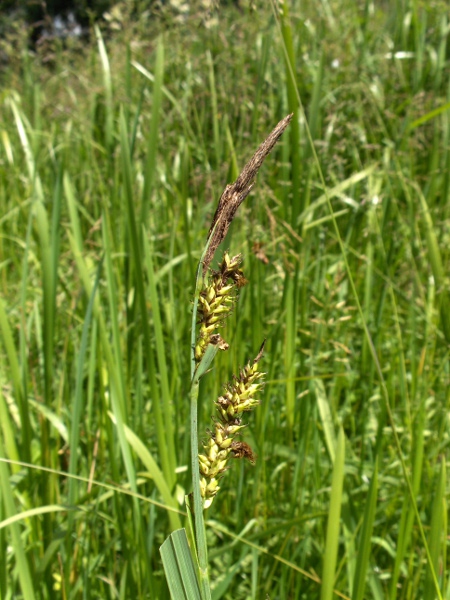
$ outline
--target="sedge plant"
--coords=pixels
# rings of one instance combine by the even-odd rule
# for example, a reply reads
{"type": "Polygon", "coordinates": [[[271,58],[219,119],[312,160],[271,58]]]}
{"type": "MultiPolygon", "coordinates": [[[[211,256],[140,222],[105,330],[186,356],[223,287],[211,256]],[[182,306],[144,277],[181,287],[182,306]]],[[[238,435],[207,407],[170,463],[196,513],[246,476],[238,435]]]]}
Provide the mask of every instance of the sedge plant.
{"type": "Polygon", "coordinates": [[[220,198],[197,269],[192,318],[191,345],[190,426],[192,485],[192,492],[186,499],[192,534],[193,548],[189,547],[185,530],[177,530],[170,535],[161,547],[161,555],[171,595],[175,600],[206,600],[211,599],[205,526],[203,513],[211,506],[220,488],[219,482],[229,467],[230,458],[247,458],[252,464],[255,460],[252,448],[238,437],[245,426],[242,415],[259,405],[258,394],[262,387],[264,374],[258,368],[264,349],[264,341],[255,358],[239,371],[225,387],[223,394],[216,399],[212,430],[207,432],[207,438],[203,445],[203,451],[199,452],[198,419],[198,403],[199,381],[208,371],[217,352],[229,350],[229,344],[221,337],[220,330],[235,305],[240,288],[247,283],[242,268],[243,259],[241,254],[232,255],[226,250],[217,269],[210,268],[217,249],[223,241],[239,207],[253,188],[255,177],[264,160],[292,120],[292,114],[281,120],[246,165],[234,184],[226,186],[220,198]]]}

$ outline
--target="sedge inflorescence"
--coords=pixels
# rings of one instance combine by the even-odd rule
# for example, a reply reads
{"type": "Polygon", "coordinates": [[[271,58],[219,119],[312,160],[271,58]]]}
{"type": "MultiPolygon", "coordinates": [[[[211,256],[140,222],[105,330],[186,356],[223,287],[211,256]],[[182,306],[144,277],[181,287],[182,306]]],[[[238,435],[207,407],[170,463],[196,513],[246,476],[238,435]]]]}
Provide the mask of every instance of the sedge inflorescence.
{"type": "Polygon", "coordinates": [[[245,285],[246,280],[241,269],[242,258],[241,254],[231,257],[226,251],[217,271],[213,271],[205,287],[200,294],[199,299],[198,311],[200,327],[195,349],[195,359],[198,364],[203,356],[209,343],[219,343],[219,349],[227,349],[229,345],[220,338],[217,332],[231,312],[236,300],[236,289],[245,285]]]}
{"type": "Polygon", "coordinates": [[[204,444],[204,454],[199,454],[200,477],[200,486],[204,509],[210,507],[220,487],[218,482],[227,468],[227,463],[230,455],[236,458],[247,458],[252,464],[256,460],[251,447],[246,443],[235,439],[235,437],[245,426],[242,422],[242,414],[251,410],[261,402],[255,397],[263,386],[262,379],[265,374],[258,370],[258,364],[263,352],[264,343],[253,362],[242,369],[238,377],[234,377],[233,381],[225,386],[225,393],[216,400],[217,416],[214,422],[214,430],[209,432],[208,440],[204,444]]]}

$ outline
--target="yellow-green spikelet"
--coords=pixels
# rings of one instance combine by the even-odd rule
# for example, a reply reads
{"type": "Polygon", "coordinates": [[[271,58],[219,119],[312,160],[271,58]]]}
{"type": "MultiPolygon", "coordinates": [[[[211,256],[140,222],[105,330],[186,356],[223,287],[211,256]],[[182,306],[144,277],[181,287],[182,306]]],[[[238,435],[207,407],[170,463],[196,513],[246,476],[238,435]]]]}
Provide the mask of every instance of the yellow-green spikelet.
{"type": "Polygon", "coordinates": [[[236,296],[235,289],[247,283],[240,267],[242,260],[242,255],[237,255],[231,258],[226,251],[218,270],[213,272],[205,289],[200,293],[198,307],[198,311],[200,327],[195,349],[195,358],[197,363],[200,361],[207,347],[212,335],[222,326],[225,320],[232,310],[235,302],[236,296]]]}
{"type": "Polygon", "coordinates": [[[254,456],[250,446],[244,442],[235,441],[235,436],[244,426],[241,420],[242,413],[253,409],[260,402],[254,397],[261,389],[263,384],[258,382],[265,374],[258,371],[258,360],[261,358],[263,347],[254,362],[243,368],[237,378],[231,383],[226,386],[224,395],[219,397],[216,403],[219,420],[215,422],[214,431],[209,433],[209,437],[204,446],[205,453],[199,455],[200,483],[201,494],[203,499],[204,509],[208,508],[212,503],[220,488],[219,482],[227,468],[227,464],[230,454],[238,458],[245,457],[254,463],[254,456]]]}

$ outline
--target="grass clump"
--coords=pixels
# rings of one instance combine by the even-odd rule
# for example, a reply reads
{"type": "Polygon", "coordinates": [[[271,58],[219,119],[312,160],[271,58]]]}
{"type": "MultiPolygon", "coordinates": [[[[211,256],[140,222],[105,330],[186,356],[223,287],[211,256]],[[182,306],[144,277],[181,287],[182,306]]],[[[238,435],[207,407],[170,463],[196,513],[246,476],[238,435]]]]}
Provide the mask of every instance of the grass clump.
{"type": "MultiPolygon", "coordinates": [[[[101,23],[88,44],[44,43],[31,53],[20,33],[3,41],[0,118],[0,486],[0,597],[164,599],[170,597],[158,549],[170,533],[189,526],[183,498],[192,490],[192,477],[205,451],[199,443],[191,456],[191,402],[185,400],[199,362],[193,354],[201,324],[199,311],[192,329],[192,306],[220,268],[223,247],[244,255],[247,284],[227,306],[233,307],[222,327],[210,331],[226,340],[233,352],[216,352],[213,371],[197,379],[197,432],[210,443],[204,432],[223,422],[213,401],[226,396],[222,385],[254,357],[264,338],[264,386],[256,396],[262,403],[233,441],[249,444],[258,459],[252,468],[228,455],[228,470],[208,511],[199,510],[206,524],[208,578],[215,598],[317,598],[338,591],[342,598],[408,598],[449,597],[447,498],[448,486],[450,375],[448,322],[449,203],[449,41],[447,7],[442,1],[357,4],[349,0],[309,3],[292,1],[272,6],[265,1],[205,9],[193,2],[187,12],[146,12],[135,22],[127,3],[120,3],[113,29],[101,23]],[[239,207],[233,226],[226,231],[227,218],[213,231],[227,234],[204,273],[202,248],[226,182],[238,180],[242,164],[281,115],[294,113],[291,123],[258,176],[258,186],[239,207]]],[[[252,183],[243,181],[232,208],[252,183]]],[[[204,356],[215,351],[207,342],[204,356]]]]}

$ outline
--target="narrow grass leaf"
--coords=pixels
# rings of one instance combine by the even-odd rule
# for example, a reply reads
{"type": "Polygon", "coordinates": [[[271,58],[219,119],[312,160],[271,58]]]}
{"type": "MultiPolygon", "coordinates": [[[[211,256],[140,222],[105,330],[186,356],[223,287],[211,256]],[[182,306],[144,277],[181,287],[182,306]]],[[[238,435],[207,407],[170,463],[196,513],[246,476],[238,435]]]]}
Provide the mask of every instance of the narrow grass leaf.
{"type": "Polygon", "coordinates": [[[359,535],[357,551],[357,558],[353,586],[352,600],[363,600],[365,592],[367,577],[367,571],[369,564],[373,526],[376,512],[376,507],[378,487],[378,462],[376,462],[375,467],[368,491],[365,507],[362,527],[359,535]]]}
{"type": "Polygon", "coordinates": [[[8,358],[15,400],[18,406],[21,422],[22,446],[26,457],[30,455],[29,445],[31,440],[31,430],[29,418],[29,406],[27,397],[23,392],[18,356],[15,346],[11,328],[7,316],[2,298],[0,296],[0,330],[2,339],[8,358]]]}
{"type": "MultiPolygon", "coordinates": [[[[172,399],[169,388],[169,376],[167,366],[166,355],[168,355],[168,349],[164,337],[163,325],[161,317],[160,302],[162,297],[157,288],[156,279],[153,262],[153,254],[144,225],[142,229],[144,251],[144,255],[148,280],[148,295],[152,308],[153,326],[160,383],[162,395],[163,410],[165,425],[164,431],[168,449],[174,451],[173,441],[174,437],[172,405],[172,399]]],[[[177,458],[175,454],[169,458],[174,466],[177,464],[177,458]]]]}
{"type": "Polygon", "coordinates": [[[436,283],[437,291],[437,297],[440,297],[440,306],[442,326],[447,343],[450,343],[450,294],[447,288],[442,258],[435,230],[429,208],[426,199],[422,193],[418,191],[422,212],[422,218],[424,226],[429,258],[432,271],[436,283]]]}
{"type": "Polygon", "coordinates": [[[171,594],[172,600],[202,600],[194,563],[189,546],[185,529],[179,529],[171,534],[160,547],[160,551],[164,569],[171,594]]]}
{"type": "Polygon", "coordinates": [[[218,351],[218,347],[217,344],[213,344],[209,343],[204,353],[198,366],[196,371],[195,376],[196,381],[199,381],[203,375],[207,373],[210,366],[216,355],[218,351]]]}
{"type": "Polygon", "coordinates": [[[411,130],[422,125],[423,124],[445,112],[450,110],[450,102],[448,102],[431,111],[430,111],[424,115],[414,121],[410,123],[409,128],[411,130]]]}
{"type": "MultiPolygon", "coordinates": [[[[320,128],[320,110],[323,93],[322,87],[324,71],[325,52],[321,49],[318,61],[318,65],[315,74],[314,84],[310,103],[308,107],[308,123],[312,139],[315,140],[319,134],[320,128]]],[[[311,152],[309,145],[303,156],[304,161],[310,156],[311,152]]]]}
{"type": "Polygon", "coordinates": [[[117,366],[116,373],[122,392],[123,401],[123,413],[128,423],[131,411],[129,406],[126,382],[126,376],[124,366],[123,354],[121,345],[122,341],[119,324],[119,320],[121,309],[118,300],[122,294],[122,290],[117,291],[116,282],[116,274],[114,270],[112,258],[112,245],[110,232],[105,213],[102,225],[102,235],[105,251],[105,267],[109,306],[112,334],[111,348],[113,353],[115,365],[117,366]]]}
{"type": "Polygon", "coordinates": [[[284,356],[286,383],[286,413],[289,426],[291,430],[294,424],[295,410],[295,392],[296,388],[295,379],[295,362],[296,358],[295,345],[297,332],[296,331],[295,291],[293,277],[287,274],[285,285],[285,333],[284,356]]]}
{"type": "MultiPolygon", "coordinates": [[[[16,563],[17,573],[24,598],[31,600],[35,600],[34,585],[27,559],[21,535],[20,527],[17,522],[11,522],[10,527],[12,546],[16,563]]],[[[9,478],[9,470],[6,463],[0,461],[0,486],[3,508],[6,518],[11,518],[16,515],[16,511],[13,494],[9,478]]],[[[0,436],[0,459],[4,456],[3,444],[0,436]]]]}
{"type": "Polygon", "coordinates": [[[336,449],[336,438],[332,415],[329,401],[326,395],[325,387],[323,381],[320,379],[314,379],[312,383],[315,391],[319,413],[326,445],[331,461],[334,465],[336,449]]]}
{"type": "Polygon", "coordinates": [[[113,138],[113,122],[114,117],[113,96],[111,72],[109,61],[106,49],[99,27],[95,26],[94,31],[95,31],[102,68],[104,89],[105,93],[105,121],[104,126],[106,151],[110,150],[113,138]]]}
{"type": "Polygon", "coordinates": [[[0,521],[0,529],[2,529],[10,526],[14,523],[17,523],[33,517],[48,513],[65,512],[78,510],[82,510],[75,507],[71,507],[54,504],[56,505],[52,505],[42,506],[17,513],[10,517],[0,521]]]}
{"type": "Polygon", "coordinates": [[[206,55],[207,57],[209,80],[211,103],[212,104],[211,109],[213,136],[216,164],[217,169],[221,163],[221,142],[219,132],[219,121],[218,110],[217,95],[213,61],[210,50],[208,50],[206,55]]]}
{"type": "Polygon", "coordinates": [[[232,581],[235,577],[238,572],[242,567],[242,564],[245,560],[248,554],[248,549],[244,549],[239,560],[229,567],[228,567],[225,575],[220,581],[212,590],[212,600],[221,600],[221,599],[227,591],[232,581]]]}
{"type": "Polygon", "coordinates": [[[152,111],[150,127],[148,137],[146,162],[145,166],[143,196],[141,211],[141,223],[147,223],[147,218],[152,190],[154,185],[158,150],[158,140],[160,129],[160,119],[163,91],[164,69],[164,46],[162,37],[160,37],[157,44],[155,70],[152,101],[152,111]]]}
{"type": "MultiPolygon", "coordinates": [[[[442,556],[446,541],[446,532],[444,528],[446,505],[446,465],[444,459],[441,463],[441,468],[437,478],[438,479],[433,502],[431,514],[431,524],[429,538],[430,554],[433,564],[435,573],[439,573],[439,566],[445,564],[442,560],[442,556]]],[[[427,573],[424,591],[424,598],[434,598],[436,592],[434,579],[430,569],[427,569],[427,573]]]]}
{"type": "Polygon", "coordinates": [[[43,295],[43,339],[45,388],[46,402],[50,404],[53,396],[53,366],[54,354],[53,349],[54,345],[55,309],[55,294],[56,290],[55,279],[55,267],[53,263],[52,256],[54,259],[49,233],[49,225],[47,212],[42,202],[38,200],[35,203],[35,214],[40,245],[43,295]]]}
{"type": "MultiPolygon", "coordinates": [[[[15,437],[17,428],[11,416],[3,390],[0,394],[0,435],[3,437],[6,455],[9,458],[14,461],[19,460],[20,456],[18,446],[17,446],[15,437]]],[[[0,385],[4,387],[5,383],[3,377],[0,381],[0,385]]],[[[12,471],[14,472],[19,469],[16,466],[12,466],[12,471]]]]}
{"type": "Polygon", "coordinates": [[[28,137],[24,123],[24,118],[19,109],[14,101],[11,101],[11,105],[21,143],[25,156],[27,167],[30,184],[34,189],[36,196],[38,200],[43,200],[44,196],[41,181],[37,172],[35,160],[31,146],[28,137]]]}
{"type": "MultiPolygon", "coordinates": [[[[171,494],[169,486],[151,453],[142,441],[138,437],[128,426],[124,426],[125,435],[130,445],[139,457],[153,479],[158,490],[166,505],[178,509],[177,503],[171,494]]],[[[171,511],[168,514],[171,522],[171,526],[174,530],[181,528],[179,515],[171,511]]],[[[108,413],[114,424],[118,423],[112,413],[108,413]]]]}
{"type": "Polygon", "coordinates": [[[71,180],[69,175],[65,172],[63,179],[63,185],[69,213],[72,231],[76,246],[77,254],[82,252],[83,248],[83,239],[80,221],[77,209],[77,202],[71,180]]]}
{"type": "Polygon", "coordinates": [[[290,141],[290,162],[292,166],[291,176],[292,178],[292,198],[285,196],[285,214],[289,216],[291,225],[294,226],[297,220],[299,214],[304,210],[300,204],[301,200],[300,193],[300,185],[302,170],[302,162],[300,158],[300,150],[301,146],[300,133],[298,91],[295,73],[296,69],[295,61],[296,55],[289,13],[289,4],[287,0],[283,0],[280,7],[281,11],[280,19],[285,63],[285,73],[289,112],[294,114],[291,123],[289,135],[290,141]]]}
{"type": "Polygon", "coordinates": [[[183,253],[173,258],[166,263],[155,273],[155,283],[158,283],[168,274],[179,264],[184,262],[188,257],[188,253],[183,253]]]}
{"type": "Polygon", "coordinates": [[[345,459],[345,435],[341,426],[338,435],[336,449],[336,455],[333,470],[330,503],[328,514],[328,519],[321,589],[321,600],[331,600],[333,596],[338,548],[339,543],[340,521],[344,475],[345,459]]]}
{"type": "MultiPolygon", "coordinates": [[[[101,272],[102,264],[101,260],[97,270],[97,275],[93,286],[85,316],[82,333],[80,348],[78,354],[78,360],[75,387],[75,393],[73,402],[72,419],[70,435],[70,449],[69,474],[76,474],[77,470],[79,438],[80,434],[80,422],[84,404],[83,393],[83,378],[85,359],[88,343],[88,335],[91,323],[94,301],[97,290],[101,272]]],[[[69,478],[68,500],[69,504],[74,504],[76,500],[77,483],[73,478],[69,478]]]]}
{"type": "Polygon", "coordinates": [[[315,211],[327,203],[327,197],[330,198],[336,197],[338,198],[345,197],[346,190],[353,187],[357,184],[366,179],[376,170],[377,165],[372,165],[358,172],[353,174],[345,180],[340,182],[332,188],[328,189],[326,194],[322,194],[303,211],[299,216],[297,221],[297,225],[305,221],[308,224],[312,219],[315,211]]]}
{"type": "Polygon", "coordinates": [[[39,415],[43,418],[47,420],[58,433],[64,441],[65,443],[69,443],[69,435],[67,427],[60,415],[59,415],[41,402],[38,402],[30,398],[29,403],[30,407],[33,407],[39,415]]]}

